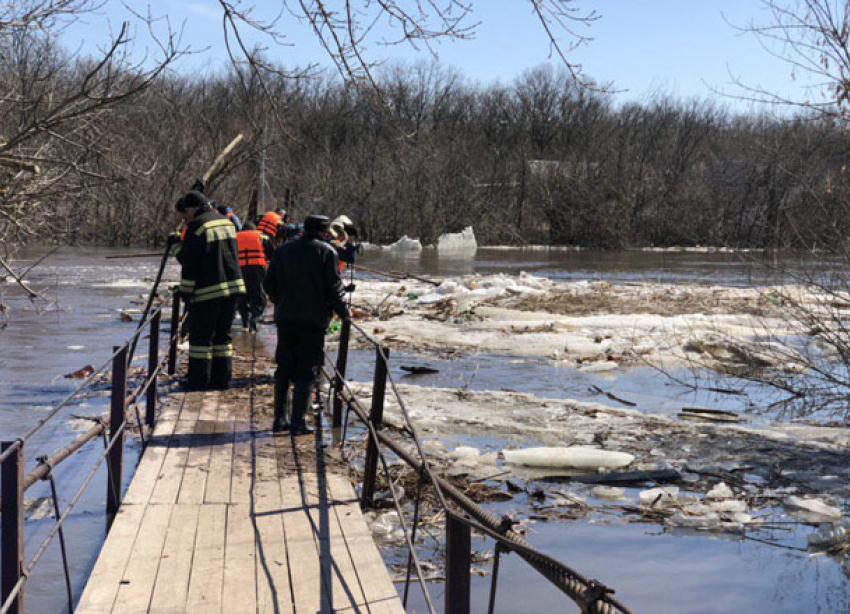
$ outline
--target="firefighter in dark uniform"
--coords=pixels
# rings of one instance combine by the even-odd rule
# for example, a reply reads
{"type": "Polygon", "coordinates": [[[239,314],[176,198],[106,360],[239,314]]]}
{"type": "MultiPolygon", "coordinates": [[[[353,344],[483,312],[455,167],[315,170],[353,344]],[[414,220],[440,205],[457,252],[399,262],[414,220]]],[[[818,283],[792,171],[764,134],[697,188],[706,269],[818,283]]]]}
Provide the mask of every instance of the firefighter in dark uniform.
{"type": "Polygon", "coordinates": [[[334,248],[321,239],[329,231],[329,219],[324,216],[311,215],[305,219],[303,235],[282,245],[276,249],[267,271],[264,286],[270,300],[274,303],[278,337],[276,353],[277,368],[275,374],[275,416],[273,430],[279,432],[290,429],[293,435],[308,434],[313,431],[306,426],[305,420],[312,384],[323,361],[324,336],[334,312],[343,320],[351,317],[344,301],[344,290],[338,269],[338,257],[334,248]],[[291,422],[287,423],[289,383],[293,384],[291,422]]]}
{"type": "Polygon", "coordinates": [[[238,296],[246,294],[238,259],[235,227],[228,219],[215,211],[203,193],[193,190],[178,200],[176,208],[182,215],[187,225],[178,258],[182,267],[179,291],[188,305],[190,325],[189,330],[189,353],[187,385],[190,390],[223,389],[228,387],[232,371],[232,347],[231,330],[238,296]]]}
{"type": "Polygon", "coordinates": [[[239,262],[246,288],[246,295],[239,299],[238,307],[244,327],[252,331],[257,331],[257,323],[264,311],[267,298],[262,286],[268,261],[272,255],[273,249],[267,236],[260,232],[252,222],[246,222],[243,228],[237,235],[239,262]]]}

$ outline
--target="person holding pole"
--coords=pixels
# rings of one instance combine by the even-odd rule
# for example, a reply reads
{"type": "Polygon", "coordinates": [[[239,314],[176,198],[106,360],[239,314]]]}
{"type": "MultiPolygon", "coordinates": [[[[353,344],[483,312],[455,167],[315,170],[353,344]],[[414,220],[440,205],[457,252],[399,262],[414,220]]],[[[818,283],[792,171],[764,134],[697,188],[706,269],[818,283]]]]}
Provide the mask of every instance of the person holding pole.
{"type": "Polygon", "coordinates": [[[322,238],[329,232],[329,218],[312,214],[305,219],[303,235],[282,245],[276,249],[269,265],[263,286],[274,305],[278,336],[276,358],[273,432],[289,430],[294,435],[310,434],[312,430],[307,427],[305,419],[312,387],[324,358],[324,336],[334,313],[342,319],[351,318],[344,300],[344,288],[339,274],[337,252],[322,238]],[[286,418],[290,383],[294,384],[290,423],[286,418]]]}

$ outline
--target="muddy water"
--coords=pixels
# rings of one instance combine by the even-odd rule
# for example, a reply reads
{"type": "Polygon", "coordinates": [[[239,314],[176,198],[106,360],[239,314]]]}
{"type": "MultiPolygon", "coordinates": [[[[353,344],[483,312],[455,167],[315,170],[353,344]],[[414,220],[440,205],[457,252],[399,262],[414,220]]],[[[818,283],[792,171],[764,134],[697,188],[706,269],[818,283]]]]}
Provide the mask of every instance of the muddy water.
{"type": "MultiPolygon", "coordinates": [[[[846,612],[850,586],[841,564],[825,556],[810,560],[806,554],[754,542],[667,533],[655,526],[636,524],[605,526],[586,521],[535,525],[529,540],[588,575],[616,587],[622,600],[639,612],[846,612]]],[[[113,251],[65,248],[34,269],[26,278],[54,302],[36,307],[8,284],[0,287],[9,310],[9,327],[0,333],[0,440],[12,439],[27,430],[74,385],[62,376],[87,364],[97,366],[110,355],[110,348],[126,339],[136,325],[120,320],[121,309],[139,309],[158,265],[158,259],[106,260],[113,251]]],[[[482,249],[473,261],[440,258],[431,250],[412,260],[370,253],[362,261],[369,266],[443,276],[463,274],[525,271],[558,279],[600,278],[615,281],[705,282],[732,285],[775,282],[800,266],[797,259],[759,262],[760,257],[717,254],[619,252],[603,254],[588,252],[510,252],[482,249]]],[[[541,361],[517,361],[494,355],[468,356],[449,361],[398,353],[397,364],[431,364],[441,369],[438,375],[405,381],[427,386],[511,389],[550,397],[583,398],[617,404],[592,392],[593,385],[638,403],[640,410],[670,413],[683,404],[737,407],[738,399],[700,397],[649,370],[633,369],[620,374],[582,374],[541,361]]],[[[96,557],[104,534],[105,479],[102,470],[68,521],[68,540],[74,589],[79,594],[96,557]]],[[[515,557],[508,557],[503,567],[497,612],[538,611],[550,606],[563,609],[564,600],[515,557]]],[[[28,448],[29,459],[65,444],[88,424],[71,416],[100,414],[105,408],[107,395],[103,392],[77,402],[40,433],[28,448]]],[[[65,606],[63,578],[56,544],[44,557],[27,588],[28,607],[35,612],[61,612],[65,606]]],[[[101,451],[92,443],[61,466],[56,473],[63,507],[101,451]]],[[[51,524],[49,517],[27,523],[27,549],[32,553],[51,524]]],[[[484,608],[489,578],[474,579],[476,612],[484,608]]],[[[369,379],[370,370],[360,366],[359,352],[349,362],[355,379],[369,379]]],[[[783,536],[782,544],[800,546],[806,541],[802,530],[783,536]]],[[[125,467],[133,467],[139,447],[130,441],[125,467]]],[[[41,254],[37,251],[21,254],[18,266],[25,266],[41,254]]],[[[27,493],[35,500],[46,495],[42,484],[27,493]]],[[[267,343],[274,343],[270,326],[261,332],[267,343]]]]}

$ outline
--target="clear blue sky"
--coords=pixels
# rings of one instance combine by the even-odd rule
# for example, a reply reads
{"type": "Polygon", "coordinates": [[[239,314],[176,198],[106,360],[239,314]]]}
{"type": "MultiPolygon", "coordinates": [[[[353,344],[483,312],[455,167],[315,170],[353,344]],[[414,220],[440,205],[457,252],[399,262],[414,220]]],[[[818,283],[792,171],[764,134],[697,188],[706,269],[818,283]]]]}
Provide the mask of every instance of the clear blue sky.
{"type": "MultiPolygon", "coordinates": [[[[711,97],[713,89],[730,91],[730,72],[747,83],[786,94],[801,95],[801,83],[792,79],[790,67],[767,54],[751,35],[742,35],[726,22],[744,25],[752,19],[763,19],[759,0],[579,0],[577,6],[596,10],[602,17],[585,31],[593,40],[570,56],[581,63],[586,74],[601,82],[614,82],[619,100],[642,100],[658,90],[683,97],[711,97]]],[[[496,81],[509,82],[526,69],[550,60],[548,42],[525,0],[474,0],[475,11],[470,21],[480,22],[474,40],[441,43],[435,47],[442,63],[459,69],[470,80],[485,83],[496,81]]],[[[127,0],[137,10],[168,16],[174,28],[183,28],[183,42],[198,50],[209,46],[208,50],[184,59],[178,70],[195,72],[220,68],[228,63],[222,40],[221,10],[215,0],[127,0]]],[[[308,27],[286,14],[278,26],[292,46],[277,46],[266,41],[269,55],[288,65],[330,64],[308,27]]],[[[100,14],[86,17],[86,23],[75,26],[65,34],[68,46],[88,48],[102,41],[109,23],[114,29],[128,13],[119,3],[112,0],[100,14]]],[[[417,52],[408,46],[384,47],[373,45],[367,50],[371,59],[399,59],[409,61],[430,57],[427,51],[417,52]]],[[[257,17],[276,15],[281,0],[242,0],[242,5],[255,4],[257,17]]],[[[256,43],[257,37],[247,32],[249,40],[256,43]]],[[[742,104],[729,102],[738,109],[742,104]]]]}

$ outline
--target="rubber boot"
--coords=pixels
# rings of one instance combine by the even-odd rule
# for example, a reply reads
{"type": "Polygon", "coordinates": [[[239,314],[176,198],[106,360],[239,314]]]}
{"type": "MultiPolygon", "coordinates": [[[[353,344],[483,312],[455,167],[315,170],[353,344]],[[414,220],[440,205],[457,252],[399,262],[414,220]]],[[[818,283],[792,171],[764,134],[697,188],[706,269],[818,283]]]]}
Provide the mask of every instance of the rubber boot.
{"type": "Polygon", "coordinates": [[[219,390],[224,390],[228,389],[230,380],[232,376],[232,357],[214,356],[211,362],[210,389],[219,390]]]}
{"type": "Polygon", "coordinates": [[[289,422],[287,421],[289,381],[280,381],[276,377],[274,391],[274,419],[272,431],[276,433],[288,431],[290,428],[289,422]]]}
{"type": "Polygon", "coordinates": [[[311,380],[298,380],[294,382],[292,410],[291,431],[292,435],[303,435],[310,434],[314,431],[306,425],[305,419],[309,404],[312,385],[311,380]]]}
{"type": "Polygon", "coordinates": [[[207,359],[195,358],[190,357],[188,361],[186,384],[186,391],[199,391],[208,390],[210,379],[211,361],[207,359]]]}

